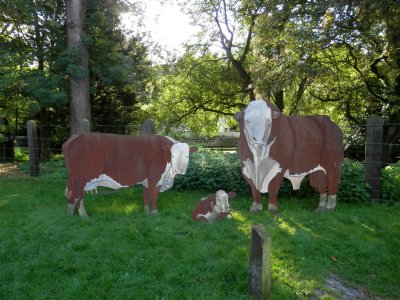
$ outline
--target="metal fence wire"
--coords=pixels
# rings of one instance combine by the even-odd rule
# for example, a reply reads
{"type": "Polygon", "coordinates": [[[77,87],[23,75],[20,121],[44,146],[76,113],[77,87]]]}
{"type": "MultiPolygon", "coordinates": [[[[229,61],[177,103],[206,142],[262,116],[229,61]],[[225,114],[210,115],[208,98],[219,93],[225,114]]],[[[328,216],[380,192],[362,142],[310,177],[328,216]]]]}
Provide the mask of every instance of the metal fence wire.
{"type": "MultiPolygon", "coordinates": [[[[385,147],[391,147],[391,151],[395,154],[395,160],[399,160],[400,150],[400,141],[394,141],[390,143],[383,141],[383,131],[390,127],[398,127],[400,124],[392,123],[388,124],[384,124],[382,118],[376,117],[371,117],[364,126],[353,125],[342,129],[345,134],[345,157],[356,160],[363,164],[366,170],[365,177],[371,186],[371,195],[379,196],[380,190],[381,168],[393,162],[382,160],[382,150],[385,147]]],[[[40,160],[45,160],[50,159],[60,154],[62,145],[69,137],[69,126],[51,125],[41,126],[37,126],[29,120],[26,126],[21,127],[23,131],[27,132],[27,135],[10,136],[6,136],[0,139],[0,162],[4,163],[11,162],[18,162],[27,161],[28,158],[36,153],[37,158],[35,158],[37,165],[40,160]],[[33,134],[37,140],[33,143],[29,144],[29,126],[35,126],[33,134]]],[[[179,140],[186,143],[217,151],[236,151],[236,147],[238,138],[238,133],[225,133],[220,136],[211,138],[205,137],[196,137],[186,132],[184,135],[180,134],[181,138],[179,140]]],[[[88,131],[97,132],[138,135],[143,133],[144,125],[140,124],[123,126],[119,125],[93,124],[88,125],[88,131]]]]}

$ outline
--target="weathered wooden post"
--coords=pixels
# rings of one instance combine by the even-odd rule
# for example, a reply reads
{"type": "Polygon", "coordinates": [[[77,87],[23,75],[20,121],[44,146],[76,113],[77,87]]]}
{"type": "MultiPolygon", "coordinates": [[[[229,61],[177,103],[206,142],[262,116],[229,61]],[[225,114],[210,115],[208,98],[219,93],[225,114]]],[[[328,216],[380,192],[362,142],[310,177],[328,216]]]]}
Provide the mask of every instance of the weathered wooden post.
{"type": "Polygon", "coordinates": [[[28,140],[29,156],[30,172],[30,176],[39,176],[39,156],[37,136],[37,131],[36,122],[32,120],[28,120],[30,121],[27,121],[27,132],[28,140]]]}
{"type": "Polygon", "coordinates": [[[155,130],[154,125],[152,121],[153,120],[147,119],[146,119],[143,125],[143,134],[155,134],[155,130]]]}
{"type": "Polygon", "coordinates": [[[249,266],[249,273],[248,284],[250,296],[254,299],[266,299],[270,293],[271,283],[271,242],[270,237],[265,228],[260,224],[253,225],[252,232],[250,249],[249,266]]]}
{"type": "Polygon", "coordinates": [[[367,119],[366,130],[366,136],[365,159],[365,178],[367,182],[371,187],[370,192],[372,200],[377,201],[381,200],[381,178],[382,156],[383,127],[383,118],[378,116],[372,116],[367,119]]]}
{"type": "Polygon", "coordinates": [[[82,133],[86,133],[90,132],[90,124],[88,120],[86,119],[81,119],[79,123],[79,132],[82,133]]]}

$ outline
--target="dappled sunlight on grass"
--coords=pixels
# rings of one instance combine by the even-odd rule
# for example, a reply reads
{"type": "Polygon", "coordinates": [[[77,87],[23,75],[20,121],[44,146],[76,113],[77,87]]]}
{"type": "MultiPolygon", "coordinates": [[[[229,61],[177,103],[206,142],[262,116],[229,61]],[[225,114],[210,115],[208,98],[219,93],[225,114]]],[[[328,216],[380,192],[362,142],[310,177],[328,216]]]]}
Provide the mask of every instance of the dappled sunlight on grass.
{"type": "Polygon", "coordinates": [[[296,271],[293,265],[290,265],[290,260],[284,259],[280,259],[275,255],[273,255],[271,268],[273,276],[273,282],[286,285],[294,292],[297,296],[302,297],[312,294],[316,286],[316,280],[308,278],[304,278],[305,276],[296,271]]]}
{"type": "Polygon", "coordinates": [[[231,213],[233,220],[240,222],[246,222],[247,220],[248,219],[239,212],[237,211],[232,211],[231,213]]]}
{"type": "Polygon", "coordinates": [[[111,214],[123,214],[128,215],[142,210],[142,207],[136,203],[132,203],[128,204],[124,203],[117,203],[115,202],[108,206],[104,205],[98,205],[92,204],[96,207],[92,210],[95,210],[95,213],[105,213],[107,212],[111,214]]]}
{"type": "Polygon", "coordinates": [[[296,234],[296,228],[295,228],[291,226],[281,218],[278,219],[278,224],[279,228],[280,228],[288,233],[292,235],[296,234]]]}
{"type": "MultiPolygon", "coordinates": [[[[319,237],[315,232],[301,222],[292,217],[287,216],[285,219],[288,224],[291,224],[290,227],[294,228],[295,232],[301,230],[314,237],[317,238],[319,237]]],[[[311,222],[312,224],[312,220],[308,222],[311,222]]]]}

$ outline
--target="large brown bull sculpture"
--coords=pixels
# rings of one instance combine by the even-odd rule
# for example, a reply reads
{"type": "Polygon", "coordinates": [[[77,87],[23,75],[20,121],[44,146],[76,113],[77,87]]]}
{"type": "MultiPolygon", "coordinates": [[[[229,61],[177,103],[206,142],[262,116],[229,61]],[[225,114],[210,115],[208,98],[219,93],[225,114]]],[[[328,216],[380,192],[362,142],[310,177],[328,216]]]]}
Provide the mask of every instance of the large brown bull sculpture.
{"type": "Polygon", "coordinates": [[[243,111],[235,114],[234,118],[240,123],[240,135],[237,148],[240,160],[243,175],[251,188],[253,202],[250,212],[257,212],[262,210],[261,193],[268,193],[269,200],[268,209],[273,215],[278,213],[277,197],[283,178],[287,178],[291,181],[293,189],[299,189],[301,181],[305,176],[309,175],[311,185],[320,192],[319,211],[335,209],[341,169],[343,158],[343,135],[339,127],[326,116],[317,115],[311,116],[285,116],[271,103],[261,100],[256,100],[250,102],[243,111]]]}
{"type": "Polygon", "coordinates": [[[158,193],[167,190],[172,187],[175,176],[185,174],[189,160],[189,152],[197,151],[197,147],[190,147],[185,143],[181,143],[167,137],[151,134],[138,136],[92,133],[85,133],[72,137],[64,143],[62,147],[68,174],[68,180],[65,194],[68,202],[67,214],[72,215],[76,207],[81,216],[87,216],[84,206],[83,196],[84,192],[94,190],[100,186],[116,189],[141,184],[143,188],[144,210],[146,214],[158,214],[157,203],[158,193]]]}

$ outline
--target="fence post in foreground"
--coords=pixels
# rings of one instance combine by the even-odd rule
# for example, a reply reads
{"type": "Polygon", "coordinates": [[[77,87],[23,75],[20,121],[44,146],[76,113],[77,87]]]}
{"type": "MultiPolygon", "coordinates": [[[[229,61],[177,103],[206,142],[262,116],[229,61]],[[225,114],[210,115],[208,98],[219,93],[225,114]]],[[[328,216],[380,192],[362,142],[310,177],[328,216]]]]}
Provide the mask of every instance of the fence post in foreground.
{"type": "Polygon", "coordinates": [[[254,299],[266,299],[270,293],[271,283],[271,242],[269,234],[261,224],[255,224],[252,229],[250,249],[249,266],[249,273],[248,284],[250,296],[254,299]]]}
{"type": "Polygon", "coordinates": [[[370,192],[371,198],[373,201],[377,201],[381,200],[381,178],[382,156],[383,127],[383,118],[378,116],[372,116],[367,119],[366,136],[365,159],[366,164],[365,167],[365,178],[367,182],[371,187],[370,192]]]}
{"type": "Polygon", "coordinates": [[[88,120],[86,119],[81,119],[79,122],[79,133],[89,133],[90,131],[90,124],[88,120]]]}
{"type": "Polygon", "coordinates": [[[27,121],[27,132],[28,140],[29,154],[30,176],[39,176],[39,156],[37,136],[37,131],[36,122],[32,120],[28,120],[30,121],[27,121]]]}
{"type": "Polygon", "coordinates": [[[154,125],[152,121],[153,120],[147,119],[146,119],[143,125],[143,134],[155,134],[155,130],[154,125]]]}

